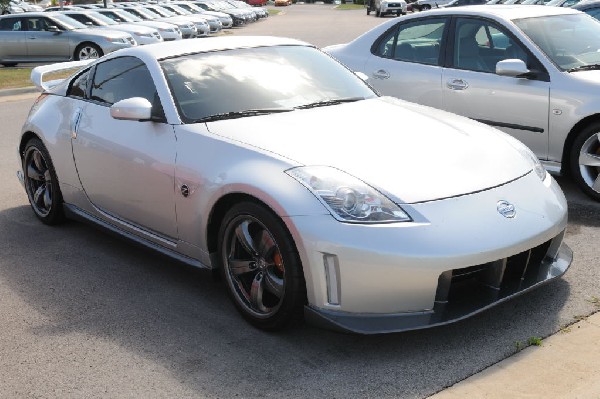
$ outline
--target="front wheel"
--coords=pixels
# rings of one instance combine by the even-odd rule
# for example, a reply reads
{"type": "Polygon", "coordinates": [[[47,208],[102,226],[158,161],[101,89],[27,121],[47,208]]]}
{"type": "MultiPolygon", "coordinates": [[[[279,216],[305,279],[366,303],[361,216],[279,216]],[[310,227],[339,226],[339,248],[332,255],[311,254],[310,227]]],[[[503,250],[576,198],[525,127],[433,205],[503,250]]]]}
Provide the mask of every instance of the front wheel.
{"type": "Polygon", "coordinates": [[[74,56],[75,60],[82,60],[95,59],[100,58],[103,54],[102,50],[98,45],[91,43],[84,43],[79,45],[75,51],[74,56]]]}
{"type": "Polygon", "coordinates": [[[64,215],[62,205],[62,196],[55,171],[51,160],[46,148],[39,139],[33,138],[26,144],[24,153],[22,166],[23,170],[25,187],[31,207],[38,218],[44,223],[50,225],[58,224],[64,220],[64,215]]]}
{"type": "Polygon", "coordinates": [[[13,67],[17,65],[17,63],[15,62],[9,62],[5,63],[3,63],[1,64],[5,67],[13,67]]]}
{"type": "Polygon", "coordinates": [[[573,178],[583,192],[595,200],[600,201],[600,123],[594,123],[582,130],[574,141],[570,151],[570,171],[573,178]]]}
{"type": "Polygon", "coordinates": [[[242,202],[232,207],[225,216],[219,232],[219,241],[218,245],[223,275],[230,296],[239,312],[252,324],[265,330],[278,330],[301,318],[304,305],[306,301],[306,292],[301,263],[291,236],[279,218],[264,206],[251,202],[242,202]]]}
{"type": "Polygon", "coordinates": [[[426,11],[431,9],[431,5],[427,4],[423,4],[425,5],[422,5],[421,9],[422,11],[426,11]]]}

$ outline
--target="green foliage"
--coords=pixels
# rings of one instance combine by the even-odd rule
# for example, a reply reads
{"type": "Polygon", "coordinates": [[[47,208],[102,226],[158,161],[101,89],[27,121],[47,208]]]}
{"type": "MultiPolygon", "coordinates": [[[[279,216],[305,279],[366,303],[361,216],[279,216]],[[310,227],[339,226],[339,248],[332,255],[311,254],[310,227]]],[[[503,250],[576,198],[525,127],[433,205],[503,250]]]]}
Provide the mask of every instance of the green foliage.
{"type": "Polygon", "coordinates": [[[2,11],[7,8],[10,2],[10,0],[0,0],[0,10],[2,10],[2,11]]]}
{"type": "Polygon", "coordinates": [[[528,344],[530,345],[541,346],[542,344],[542,338],[533,336],[528,339],[528,344]]]}

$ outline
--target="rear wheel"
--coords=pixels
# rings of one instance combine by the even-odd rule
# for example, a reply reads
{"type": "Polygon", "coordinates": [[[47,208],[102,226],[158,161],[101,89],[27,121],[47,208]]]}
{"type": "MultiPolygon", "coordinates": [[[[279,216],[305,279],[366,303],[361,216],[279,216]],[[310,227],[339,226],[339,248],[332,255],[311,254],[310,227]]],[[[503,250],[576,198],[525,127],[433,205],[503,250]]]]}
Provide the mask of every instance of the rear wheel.
{"type": "Polygon", "coordinates": [[[17,63],[15,62],[10,62],[6,63],[2,63],[3,66],[6,67],[13,67],[17,65],[17,63]]]}
{"type": "Polygon", "coordinates": [[[82,43],[76,48],[74,56],[75,60],[83,60],[100,58],[103,54],[103,53],[99,46],[93,43],[82,43]]]}
{"type": "Polygon", "coordinates": [[[570,171],[573,178],[583,192],[594,199],[600,201],[600,123],[593,123],[581,131],[573,143],[570,152],[570,171]]]}
{"type": "Polygon", "coordinates": [[[252,324],[265,330],[278,330],[301,318],[306,298],[306,293],[301,264],[294,244],[287,230],[277,216],[264,206],[251,202],[243,202],[234,206],[225,216],[219,232],[219,241],[218,245],[223,277],[227,285],[229,294],[239,312],[252,324]]]}
{"type": "Polygon", "coordinates": [[[39,139],[35,138],[26,143],[23,160],[23,168],[25,188],[27,193],[30,204],[36,215],[43,223],[50,225],[58,224],[64,220],[64,215],[62,205],[62,196],[55,171],[51,160],[46,148],[39,139]]]}
{"type": "Polygon", "coordinates": [[[431,9],[431,5],[427,4],[424,4],[421,8],[422,11],[426,11],[431,9]]]}

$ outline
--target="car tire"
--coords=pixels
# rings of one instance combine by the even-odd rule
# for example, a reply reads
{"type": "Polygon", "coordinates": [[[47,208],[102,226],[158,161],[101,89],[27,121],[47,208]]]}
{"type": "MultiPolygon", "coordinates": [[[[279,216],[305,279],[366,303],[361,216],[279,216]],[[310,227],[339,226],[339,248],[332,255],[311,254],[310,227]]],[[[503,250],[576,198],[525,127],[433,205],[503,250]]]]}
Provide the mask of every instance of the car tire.
{"type": "Polygon", "coordinates": [[[368,7],[367,6],[366,12],[367,16],[369,16],[371,11],[372,10],[368,7]]]}
{"type": "Polygon", "coordinates": [[[578,135],[571,146],[570,153],[570,173],[577,184],[584,193],[595,200],[600,201],[600,123],[596,122],[586,126],[578,135]]]}
{"type": "Polygon", "coordinates": [[[7,63],[3,63],[1,64],[5,67],[14,67],[18,64],[15,62],[8,62],[7,63]]]}
{"type": "Polygon", "coordinates": [[[35,214],[44,224],[51,225],[59,224],[64,221],[63,200],[57,176],[47,149],[38,138],[33,138],[27,142],[23,155],[22,165],[25,189],[31,206],[35,214]]]}
{"type": "Polygon", "coordinates": [[[253,202],[242,202],[232,207],[226,214],[219,230],[218,241],[219,258],[221,262],[222,276],[228,289],[228,293],[234,304],[243,317],[256,327],[267,330],[279,330],[302,319],[304,305],[306,301],[306,288],[300,259],[291,236],[280,219],[268,208],[253,202]]]}
{"type": "Polygon", "coordinates": [[[426,11],[431,9],[431,5],[427,4],[425,4],[421,6],[421,11],[426,11]]]}
{"type": "Polygon", "coordinates": [[[93,43],[83,43],[78,46],[75,51],[74,56],[75,60],[81,60],[94,59],[99,58],[103,56],[103,52],[99,46],[93,43]]]}
{"type": "Polygon", "coordinates": [[[381,10],[376,9],[376,17],[381,18],[382,16],[381,12],[379,11],[381,10]]]}

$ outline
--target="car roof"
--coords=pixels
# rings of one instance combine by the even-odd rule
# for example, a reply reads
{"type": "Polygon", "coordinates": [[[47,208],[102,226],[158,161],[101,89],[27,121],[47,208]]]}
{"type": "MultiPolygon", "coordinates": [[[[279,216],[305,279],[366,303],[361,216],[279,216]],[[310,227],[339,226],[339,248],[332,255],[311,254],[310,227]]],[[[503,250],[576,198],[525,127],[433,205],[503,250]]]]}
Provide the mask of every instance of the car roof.
{"type": "Polygon", "coordinates": [[[150,45],[133,47],[121,50],[113,54],[120,56],[129,55],[138,57],[142,59],[152,58],[157,59],[161,59],[189,54],[243,48],[250,48],[274,46],[288,45],[307,46],[313,46],[308,43],[293,39],[277,37],[263,36],[229,36],[225,37],[219,37],[183,40],[158,43],[150,45]]]}
{"type": "Polygon", "coordinates": [[[562,15],[578,13],[579,11],[568,8],[560,7],[548,7],[536,5],[469,5],[471,6],[458,7],[450,9],[438,8],[426,12],[430,15],[437,13],[444,14],[454,14],[482,16],[494,17],[498,19],[510,20],[543,16],[562,15]]]}

